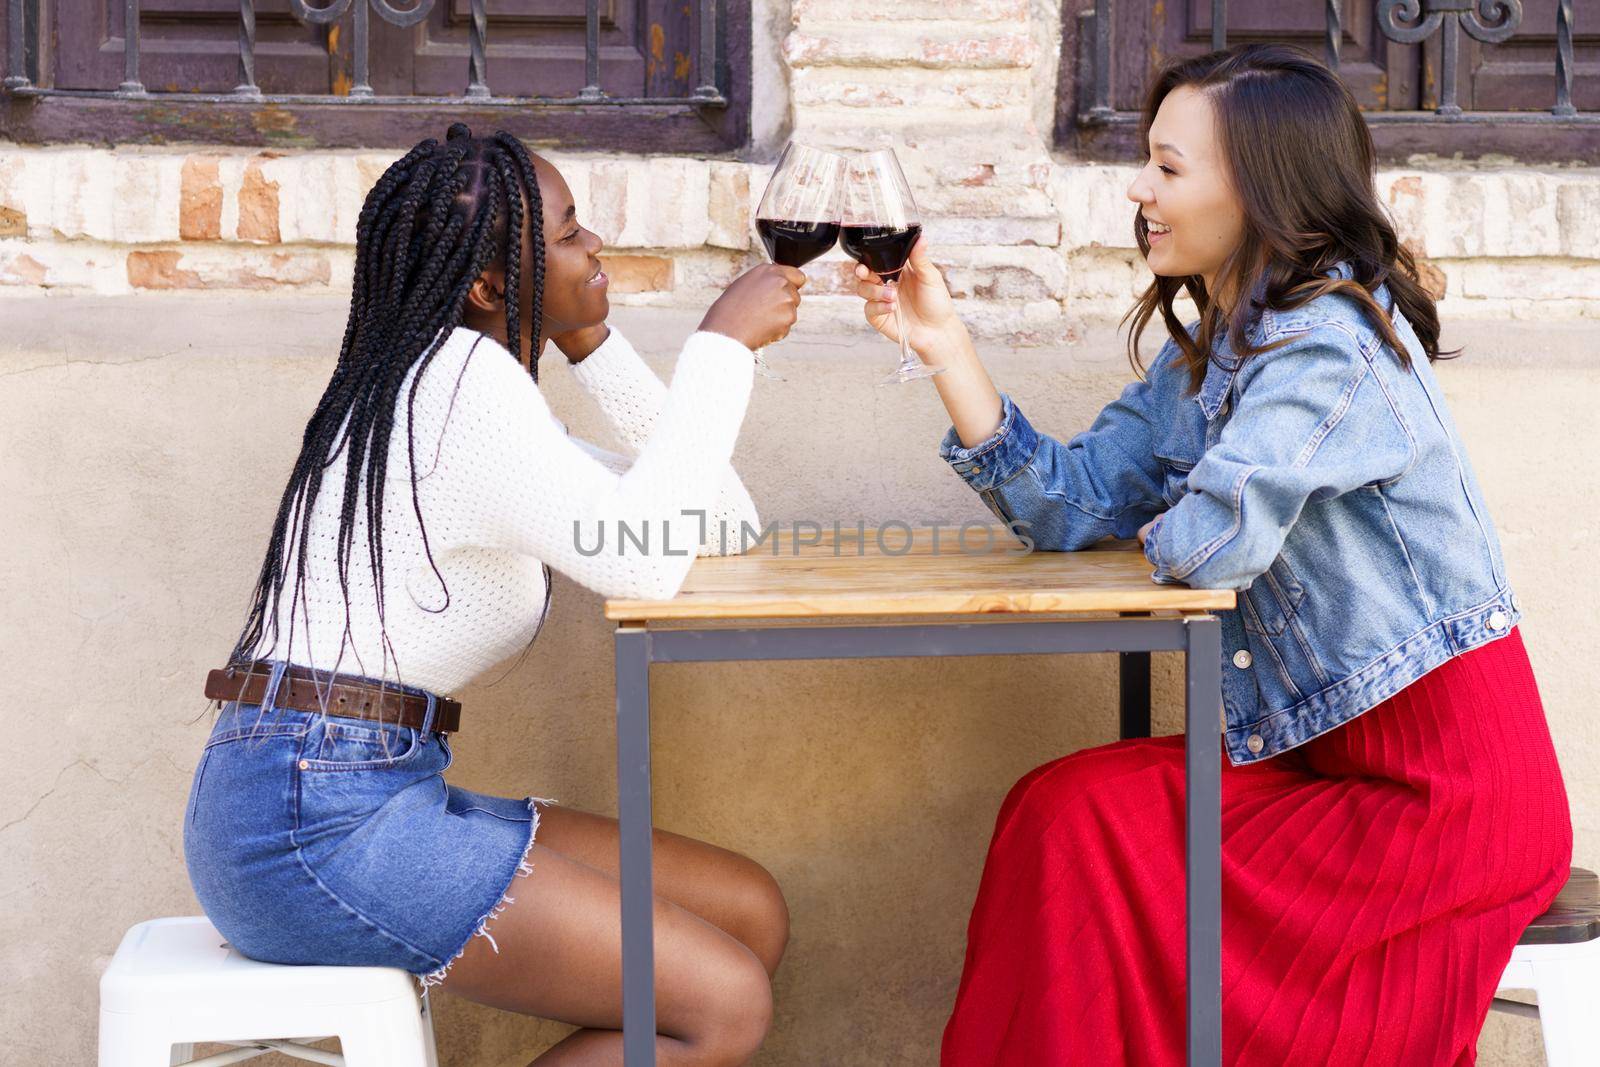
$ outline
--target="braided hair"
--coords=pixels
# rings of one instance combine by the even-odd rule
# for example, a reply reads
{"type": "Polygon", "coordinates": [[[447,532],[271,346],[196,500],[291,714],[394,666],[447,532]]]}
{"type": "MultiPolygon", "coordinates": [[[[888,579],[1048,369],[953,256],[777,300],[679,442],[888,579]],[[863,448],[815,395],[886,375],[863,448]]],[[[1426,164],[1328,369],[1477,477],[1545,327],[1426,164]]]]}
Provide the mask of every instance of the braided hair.
{"type": "MultiPolygon", "coordinates": [[[[523,144],[505,131],[475,139],[465,124],[451,124],[444,143],[427,138],[390,166],[367,195],[358,220],[352,298],[337,365],[304,431],[302,447],[281,500],[244,627],[229,661],[244,664],[263,646],[278,648],[280,600],[289,579],[287,547],[298,538],[286,654],[294,639],[294,607],[305,588],[311,514],[327,469],[343,457],[345,475],[336,559],[345,608],[344,639],[351,638],[349,577],[358,506],[364,508],[368,559],[372,567],[385,669],[393,656],[384,625],[382,514],[388,456],[401,386],[414,365],[418,368],[406,398],[406,433],[413,508],[422,529],[411,413],[422,377],[439,348],[462,321],[469,288],[488,266],[504,263],[507,343],[516,352],[521,334],[520,290],[524,282],[520,238],[525,224],[532,236],[532,353],[528,370],[537,383],[545,260],[542,203],[532,158],[523,144]]],[[[445,586],[423,528],[421,540],[436,578],[445,586]]],[[[549,566],[545,566],[546,609],[550,590],[549,566]]]]}

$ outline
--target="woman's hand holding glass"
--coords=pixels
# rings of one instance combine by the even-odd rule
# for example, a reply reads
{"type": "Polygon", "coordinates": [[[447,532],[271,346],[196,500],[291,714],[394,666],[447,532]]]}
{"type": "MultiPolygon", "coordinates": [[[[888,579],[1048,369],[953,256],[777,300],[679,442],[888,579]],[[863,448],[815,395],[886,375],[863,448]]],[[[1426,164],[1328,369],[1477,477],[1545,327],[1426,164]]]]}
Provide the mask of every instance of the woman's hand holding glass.
{"type": "Polygon", "coordinates": [[[895,285],[886,284],[883,278],[859,263],[855,268],[856,292],[865,302],[865,316],[868,323],[889,340],[899,343],[900,335],[895,314],[895,303],[899,301],[910,348],[926,363],[936,363],[936,354],[953,336],[965,333],[942,275],[928,253],[926,240],[919,237],[895,285]]]}
{"type": "MultiPolygon", "coordinates": [[[[758,206],[756,227],[771,261],[790,269],[801,267],[831,249],[838,236],[845,161],[841,155],[791,141],[786,147],[758,206]]],[[[758,347],[756,351],[756,373],[780,382],[784,378],[770,369],[758,347]]]]}
{"type": "Polygon", "coordinates": [[[926,241],[919,237],[895,285],[887,285],[884,278],[859,264],[855,270],[856,292],[865,302],[865,317],[869,324],[889,340],[900,341],[895,312],[898,306],[911,350],[926,365],[943,369],[931,379],[964,447],[973,447],[993,434],[1000,423],[1003,411],[1001,398],[978,357],[971,336],[960,319],[943,277],[929,254],[926,241]]]}
{"type": "Polygon", "coordinates": [[[795,323],[801,298],[800,290],[806,283],[807,277],[796,268],[774,264],[764,264],[752,268],[733,282],[707,312],[700,326],[701,330],[722,334],[740,342],[753,351],[781,340],[795,323]]]}

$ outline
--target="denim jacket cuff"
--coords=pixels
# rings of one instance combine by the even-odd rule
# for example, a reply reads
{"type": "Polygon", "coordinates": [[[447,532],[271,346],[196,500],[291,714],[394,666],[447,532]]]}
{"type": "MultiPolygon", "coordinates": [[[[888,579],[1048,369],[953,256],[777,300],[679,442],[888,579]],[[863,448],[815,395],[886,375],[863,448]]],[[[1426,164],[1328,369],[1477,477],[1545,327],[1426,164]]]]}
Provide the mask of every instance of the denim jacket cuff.
{"type": "Polygon", "coordinates": [[[1143,552],[1146,559],[1155,569],[1151,575],[1152,580],[1162,584],[1175,584],[1180,581],[1173,576],[1170,570],[1162,561],[1158,548],[1158,537],[1162,522],[1166,515],[1166,511],[1156,517],[1153,524],[1147,532],[1143,546],[1143,552]]]}
{"type": "Polygon", "coordinates": [[[1009,481],[1028,465],[1039,448],[1040,437],[1007,393],[1001,393],[1003,409],[1001,424],[989,438],[969,448],[962,447],[955,429],[951,426],[941,441],[940,454],[973,489],[980,492],[993,489],[1009,481]]]}

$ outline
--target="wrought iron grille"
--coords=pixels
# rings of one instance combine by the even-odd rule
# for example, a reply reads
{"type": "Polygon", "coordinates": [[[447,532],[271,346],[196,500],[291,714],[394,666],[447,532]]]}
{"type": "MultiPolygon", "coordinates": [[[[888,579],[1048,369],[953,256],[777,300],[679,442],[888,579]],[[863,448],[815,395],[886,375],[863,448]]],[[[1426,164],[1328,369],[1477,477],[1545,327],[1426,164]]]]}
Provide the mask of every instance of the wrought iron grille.
{"type": "MultiPolygon", "coordinates": [[[[1320,56],[1336,73],[1341,70],[1351,9],[1369,12],[1381,38],[1373,47],[1419,45],[1425,49],[1420,76],[1424,90],[1420,108],[1398,109],[1362,104],[1380,153],[1392,158],[1416,151],[1475,154],[1498,151],[1545,159],[1600,162],[1600,114],[1574,106],[1574,0],[1554,0],[1554,62],[1545,67],[1552,88],[1542,107],[1463,108],[1460,98],[1463,35],[1482,45],[1501,45],[1526,29],[1522,0],[1378,0],[1370,7],[1347,0],[1323,0],[1320,56]]],[[[1058,110],[1058,138],[1113,156],[1132,157],[1139,152],[1136,129],[1140,116],[1126,90],[1118,107],[1119,87],[1144,73],[1123,68],[1144,64],[1160,47],[1118,47],[1117,34],[1143,15],[1120,9],[1116,0],[1096,0],[1092,9],[1079,16],[1075,87],[1063,80],[1063,104],[1075,88],[1076,108],[1058,110]]],[[[1179,0],[1168,7],[1188,12],[1191,38],[1208,27],[1210,48],[1225,48],[1230,40],[1229,0],[1209,0],[1209,18],[1204,0],[1179,0]]],[[[1301,5],[1277,4],[1276,14],[1301,5]]],[[[1160,34],[1152,30],[1147,40],[1157,42],[1160,34]]],[[[1308,7],[1317,0],[1299,0],[1308,7]]],[[[1530,65],[1519,60],[1519,71],[1530,65]]]]}
{"type": "MultiPolygon", "coordinates": [[[[289,141],[334,145],[403,143],[419,118],[435,133],[442,113],[490,122],[553,141],[709,150],[738,148],[744,140],[748,93],[748,5],[734,0],[688,0],[675,5],[692,24],[692,43],[676,56],[679,72],[692,71],[693,82],[677,93],[619,93],[602,87],[602,4],[637,3],[643,13],[646,0],[584,0],[583,84],[567,94],[495,92],[489,50],[495,23],[482,0],[416,0],[408,7],[396,7],[388,0],[288,0],[288,14],[300,25],[327,31],[330,52],[339,32],[349,32],[350,78],[321,92],[264,92],[258,83],[258,0],[237,0],[237,84],[230,92],[202,92],[191,86],[151,86],[140,72],[147,54],[142,42],[148,0],[105,0],[122,8],[122,81],[113,88],[61,87],[39,69],[54,37],[100,31],[56,11],[56,25],[42,25],[39,0],[6,0],[6,75],[0,85],[0,133],[26,140],[80,136],[121,141],[203,140],[275,143],[287,128],[289,141]],[[374,19],[406,32],[427,22],[438,7],[449,14],[465,8],[471,43],[464,61],[467,85],[461,94],[375,92],[372,63],[374,19]],[[87,116],[111,117],[110,130],[89,128],[87,116]],[[612,130],[611,136],[569,136],[583,127],[612,130]],[[731,7],[734,26],[723,16],[731,7]]],[[[639,15],[636,19],[643,49],[660,49],[661,26],[639,15]]],[[[157,14],[171,22],[170,7],[157,14]]]]}

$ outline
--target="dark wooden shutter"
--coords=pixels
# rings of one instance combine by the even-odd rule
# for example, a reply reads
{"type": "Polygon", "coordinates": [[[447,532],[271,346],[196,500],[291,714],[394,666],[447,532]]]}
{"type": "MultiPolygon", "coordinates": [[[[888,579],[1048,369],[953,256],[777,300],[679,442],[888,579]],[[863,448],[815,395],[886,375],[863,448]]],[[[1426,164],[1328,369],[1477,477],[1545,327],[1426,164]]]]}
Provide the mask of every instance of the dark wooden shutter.
{"type": "MultiPolygon", "coordinates": [[[[1457,100],[1464,109],[1485,111],[1548,110],[1555,100],[1556,0],[1523,0],[1523,18],[1515,35],[1502,44],[1482,44],[1463,34],[1457,100]]],[[[1580,110],[1600,110],[1600,34],[1600,23],[1592,6],[1579,4],[1574,36],[1575,76],[1572,89],[1573,104],[1580,110]]],[[[1430,41],[1429,64],[1437,71],[1437,45],[1430,41]]]]}
{"type": "MultiPolygon", "coordinates": [[[[1458,104],[1471,111],[1549,110],[1554,103],[1556,0],[1524,0],[1522,20],[1513,38],[1501,44],[1481,44],[1461,30],[1461,57],[1458,75],[1458,104]]],[[[1343,0],[1339,71],[1364,111],[1432,110],[1438,106],[1441,38],[1451,30],[1451,15],[1442,30],[1419,45],[1401,45],[1388,40],[1377,26],[1376,4],[1369,0],[1343,0]]],[[[1121,6],[1132,10],[1117,30],[1144,46],[1137,52],[1119,45],[1119,56],[1149,55],[1149,65],[1123,63],[1134,72],[1120,79],[1118,108],[1138,109],[1137,93],[1160,64],[1172,56],[1200,54],[1210,48],[1211,10],[1210,0],[1175,0],[1158,8],[1132,4],[1121,6]]],[[[1326,59],[1324,4],[1275,0],[1230,0],[1228,7],[1228,42],[1269,41],[1296,45],[1319,59],[1326,59]]],[[[1592,17],[1574,34],[1577,71],[1573,101],[1580,110],[1600,109],[1600,105],[1600,26],[1592,17]]]]}
{"type": "MultiPolygon", "coordinates": [[[[573,97],[586,84],[584,0],[490,0],[488,83],[496,96],[573,97]]],[[[679,0],[602,0],[600,29],[601,87],[614,97],[688,96],[699,72],[691,7],[679,0]]],[[[237,0],[142,0],[141,80],[152,91],[229,92],[239,83],[237,0]]],[[[457,96],[466,92],[471,42],[471,0],[437,0],[428,18],[415,27],[396,27],[370,12],[369,81],[377,95],[457,96]]],[[[257,0],[257,83],[264,93],[346,94],[354,83],[353,10],[331,27],[306,26],[291,18],[287,0],[257,0]]],[[[123,0],[55,0],[56,24],[75,27],[71,33],[57,33],[56,88],[113,90],[124,80],[123,0]]]]}
{"type": "MultiPolygon", "coordinates": [[[[1392,43],[1378,30],[1373,0],[1343,0],[1339,70],[1363,110],[1414,110],[1420,106],[1422,88],[1418,76],[1422,47],[1392,43]]],[[[1228,43],[1271,42],[1295,45],[1322,61],[1326,61],[1326,20],[1324,4],[1317,2],[1284,3],[1280,0],[1230,0],[1227,10],[1228,43]]],[[[1135,85],[1146,85],[1152,72],[1173,56],[1201,54],[1211,49],[1211,5],[1209,0],[1177,0],[1166,5],[1164,18],[1150,14],[1153,9],[1135,5],[1138,19],[1149,19],[1149,67],[1136,73],[1135,85]]],[[[1135,109],[1143,102],[1136,100],[1118,106],[1135,109]]]]}
{"type": "MultiPolygon", "coordinates": [[[[1523,15],[1511,37],[1498,45],[1478,42],[1456,21],[1457,11],[1442,11],[1443,23],[1418,45],[1396,44],[1381,32],[1374,0],[1340,0],[1339,72],[1366,115],[1379,160],[1400,163],[1421,152],[1472,159],[1506,154],[1529,162],[1600,162],[1600,20],[1586,7],[1576,13],[1571,95],[1576,114],[1551,114],[1557,103],[1557,0],[1523,0],[1523,15]],[[1436,113],[1446,95],[1439,81],[1445,35],[1458,34],[1459,52],[1454,90],[1459,114],[1436,113]]],[[[1089,159],[1136,160],[1144,157],[1137,122],[1146,89],[1157,69],[1170,60],[1211,50],[1211,0],[1165,0],[1161,3],[1082,3],[1082,13],[1063,22],[1055,133],[1057,144],[1089,159]],[[1113,10],[1106,69],[1096,68],[1095,11],[1113,10]]],[[[1312,0],[1228,0],[1227,41],[1287,42],[1326,62],[1326,4],[1312,0]]]]}
{"type": "MultiPolygon", "coordinates": [[[[583,0],[491,0],[488,39],[488,83],[495,96],[574,97],[586,84],[586,6],[583,0]]],[[[613,97],[689,96],[695,70],[693,41],[694,23],[690,6],[681,0],[601,0],[599,35],[601,89],[613,97]]],[[[467,89],[471,34],[471,0],[439,0],[431,17],[413,31],[410,86],[394,91],[418,95],[458,95],[467,89]]]]}
{"type": "MultiPolygon", "coordinates": [[[[150,91],[229,93],[239,82],[238,39],[239,12],[237,0],[142,0],[140,79],[150,91]]],[[[56,0],[52,5],[54,54],[53,83],[55,88],[111,90],[124,81],[123,0],[56,0]]],[[[330,85],[331,61],[326,30],[301,24],[290,16],[287,0],[257,0],[257,83],[264,93],[327,93],[330,85]]]]}
{"type": "MultiPolygon", "coordinates": [[[[496,0],[490,4],[488,81],[494,95],[537,96],[574,96],[586,84],[584,0],[496,0]]],[[[601,0],[599,34],[601,86],[611,96],[688,95],[690,85],[647,84],[658,71],[671,66],[673,55],[666,42],[676,34],[685,41],[694,28],[686,4],[654,0],[601,0]],[[652,41],[663,54],[653,65],[652,41]]],[[[412,91],[420,95],[446,95],[464,92],[467,84],[467,60],[470,53],[470,0],[439,0],[439,8],[420,31],[415,47],[415,79],[412,91]]],[[[680,43],[678,49],[688,55],[694,51],[680,43]]]]}

